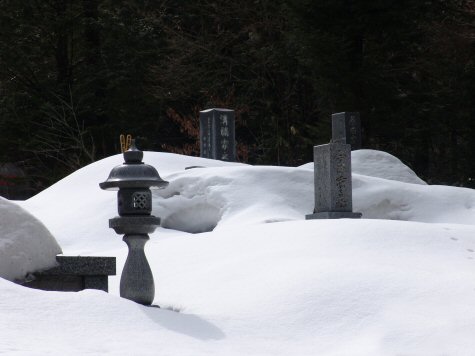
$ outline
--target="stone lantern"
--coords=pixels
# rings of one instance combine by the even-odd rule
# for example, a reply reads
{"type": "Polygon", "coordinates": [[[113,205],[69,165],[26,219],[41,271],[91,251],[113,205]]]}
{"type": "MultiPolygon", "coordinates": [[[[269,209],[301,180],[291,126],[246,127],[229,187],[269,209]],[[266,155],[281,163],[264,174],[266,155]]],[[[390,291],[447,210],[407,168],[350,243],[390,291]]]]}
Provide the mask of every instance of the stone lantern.
{"type": "Polygon", "coordinates": [[[128,254],[121,277],[120,286],[120,296],[145,305],[149,305],[153,302],[155,291],[152,272],[145,255],[144,247],[149,238],[148,234],[153,232],[160,223],[160,218],[151,215],[152,209],[152,196],[150,188],[163,188],[169,183],[162,180],[155,168],[142,162],[143,152],[137,149],[133,140],[130,149],[123,153],[125,162],[112,169],[107,180],[99,184],[101,189],[108,190],[118,190],[118,216],[109,220],[109,227],[114,229],[117,234],[124,234],[123,241],[128,245],[128,254]]]}

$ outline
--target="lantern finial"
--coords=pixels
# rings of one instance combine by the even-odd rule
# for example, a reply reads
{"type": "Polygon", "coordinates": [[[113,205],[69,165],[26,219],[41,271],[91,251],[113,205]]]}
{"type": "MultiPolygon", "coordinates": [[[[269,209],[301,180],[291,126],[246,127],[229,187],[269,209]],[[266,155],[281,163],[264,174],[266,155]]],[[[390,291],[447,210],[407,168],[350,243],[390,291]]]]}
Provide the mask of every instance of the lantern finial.
{"type": "Polygon", "coordinates": [[[143,152],[139,150],[136,146],[135,141],[135,139],[132,139],[131,142],[129,149],[123,153],[125,162],[127,164],[135,164],[142,163],[143,156],[143,152]]]}

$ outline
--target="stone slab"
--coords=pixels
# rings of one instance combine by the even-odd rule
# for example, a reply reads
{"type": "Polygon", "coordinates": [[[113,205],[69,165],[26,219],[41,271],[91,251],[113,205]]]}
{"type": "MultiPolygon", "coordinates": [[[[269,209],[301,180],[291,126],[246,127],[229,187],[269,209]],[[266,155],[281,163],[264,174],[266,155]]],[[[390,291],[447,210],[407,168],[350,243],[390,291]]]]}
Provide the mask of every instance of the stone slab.
{"type": "Polygon", "coordinates": [[[57,256],[58,266],[50,269],[33,273],[32,278],[22,284],[27,287],[49,291],[80,291],[86,289],[96,289],[108,292],[108,275],[116,275],[116,257],[110,257],[57,256]]]}
{"type": "Polygon", "coordinates": [[[122,216],[109,219],[109,227],[114,229],[117,234],[148,234],[154,232],[155,230],[160,224],[161,219],[159,217],[151,216],[122,216]]]}
{"type": "Polygon", "coordinates": [[[350,145],[352,150],[356,150],[361,149],[362,145],[361,130],[361,125],[360,114],[357,112],[343,112],[339,113],[332,114],[332,142],[337,143],[345,143],[350,145]]]}
{"type": "Polygon", "coordinates": [[[315,196],[315,206],[314,213],[325,212],[352,212],[352,191],[351,168],[351,152],[350,145],[342,143],[331,143],[323,145],[314,146],[314,174],[315,196]]]}
{"type": "Polygon", "coordinates": [[[313,214],[306,215],[306,219],[328,219],[351,218],[360,218],[363,214],[352,212],[352,187],[351,164],[351,148],[349,144],[332,142],[328,144],[316,146],[314,148],[314,180],[315,202],[313,214]]]}
{"type": "MultiPolygon", "coordinates": [[[[52,291],[75,292],[84,290],[84,278],[80,276],[61,275],[34,274],[34,279],[22,284],[22,285],[30,288],[43,290],[48,291],[52,291]]],[[[99,288],[97,289],[104,290],[103,288],[99,288]]]]}
{"type": "Polygon", "coordinates": [[[59,264],[58,266],[45,271],[37,272],[37,274],[60,275],[79,275],[83,276],[102,275],[116,275],[116,257],[101,257],[79,256],[57,256],[56,259],[59,264]]]}
{"type": "Polygon", "coordinates": [[[360,218],[362,217],[362,213],[347,212],[319,212],[321,213],[316,213],[307,215],[305,216],[306,220],[315,219],[331,219],[352,218],[360,218]]]}
{"type": "Polygon", "coordinates": [[[234,110],[218,108],[213,108],[206,110],[200,111],[200,155],[201,157],[227,161],[236,161],[235,127],[235,114],[234,110]]]}
{"type": "Polygon", "coordinates": [[[84,289],[94,289],[108,291],[108,276],[102,275],[95,275],[93,276],[84,276],[83,282],[84,284],[84,289]]]}

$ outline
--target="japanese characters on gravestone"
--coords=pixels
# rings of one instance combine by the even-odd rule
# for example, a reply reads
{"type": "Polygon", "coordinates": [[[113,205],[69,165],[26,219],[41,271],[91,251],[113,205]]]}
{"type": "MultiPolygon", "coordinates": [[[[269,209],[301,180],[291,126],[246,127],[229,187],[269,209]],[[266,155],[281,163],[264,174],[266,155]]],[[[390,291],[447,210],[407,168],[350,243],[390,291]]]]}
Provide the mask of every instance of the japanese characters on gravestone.
{"type": "Polygon", "coordinates": [[[345,143],[351,145],[351,150],[356,150],[361,149],[361,125],[360,116],[358,112],[343,112],[339,113],[332,114],[332,142],[337,143],[345,143]]]}
{"type": "Polygon", "coordinates": [[[204,111],[200,111],[200,147],[201,157],[227,161],[235,161],[236,157],[235,132],[235,115],[234,110],[217,108],[213,108],[204,111]]]}
{"type": "Polygon", "coordinates": [[[314,178],[315,200],[315,206],[313,214],[306,215],[306,219],[325,219],[348,218],[360,218],[363,214],[352,212],[352,189],[351,166],[351,150],[350,145],[343,143],[331,143],[314,147],[314,178]]]}

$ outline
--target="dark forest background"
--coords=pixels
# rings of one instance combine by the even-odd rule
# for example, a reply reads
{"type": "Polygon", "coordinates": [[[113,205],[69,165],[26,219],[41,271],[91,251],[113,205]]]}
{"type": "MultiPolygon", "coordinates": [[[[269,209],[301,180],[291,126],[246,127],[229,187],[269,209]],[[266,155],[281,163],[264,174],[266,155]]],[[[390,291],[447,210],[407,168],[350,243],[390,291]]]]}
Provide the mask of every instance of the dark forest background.
{"type": "Polygon", "coordinates": [[[198,111],[212,107],[225,107],[235,109],[239,160],[253,164],[298,165],[312,161],[312,146],[328,142],[330,138],[330,116],[332,112],[360,111],[364,133],[363,147],[384,150],[400,158],[428,182],[475,187],[475,1],[441,0],[169,0],[144,1],[122,0],[0,0],[0,163],[13,162],[24,170],[32,192],[38,191],[84,165],[120,151],[119,134],[131,134],[139,140],[141,149],[199,155],[198,132],[198,111]]]}

